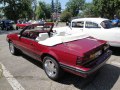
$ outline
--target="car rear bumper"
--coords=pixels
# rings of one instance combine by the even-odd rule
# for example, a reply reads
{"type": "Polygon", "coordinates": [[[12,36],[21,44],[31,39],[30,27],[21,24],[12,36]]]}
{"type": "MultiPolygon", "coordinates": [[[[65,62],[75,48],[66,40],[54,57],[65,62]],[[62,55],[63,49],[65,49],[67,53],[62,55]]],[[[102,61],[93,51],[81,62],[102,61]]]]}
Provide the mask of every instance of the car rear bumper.
{"type": "Polygon", "coordinates": [[[108,44],[109,42],[110,46],[116,47],[120,47],[120,41],[109,41],[108,44]]]}
{"type": "Polygon", "coordinates": [[[112,51],[108,50],[107,52],[102,55],[98,58],[97,59],[95,63],[96,65],[89,70],[88,71],[84,71],[80,69],[79,70],[77,66],[77,68],[75,67],[70,66],[60,63],[60,66],[64,68],[64,69],[69,71],[77,75],[79,75],[83,77],[86,77],[91,74],[95,72],[106,63],[106,62],[110,57],[112,53],[112,51]]]}

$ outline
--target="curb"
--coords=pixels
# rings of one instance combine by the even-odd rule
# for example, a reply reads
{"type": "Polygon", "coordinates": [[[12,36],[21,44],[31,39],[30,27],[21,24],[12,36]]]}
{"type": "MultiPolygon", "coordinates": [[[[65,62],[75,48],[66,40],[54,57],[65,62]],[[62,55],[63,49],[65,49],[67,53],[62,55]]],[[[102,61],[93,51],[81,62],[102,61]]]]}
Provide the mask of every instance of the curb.
{"type": "Polygon", "coordinates": [[[3,71],[1,63],[0,66],[0,79],[3,75],[3,71]]]}

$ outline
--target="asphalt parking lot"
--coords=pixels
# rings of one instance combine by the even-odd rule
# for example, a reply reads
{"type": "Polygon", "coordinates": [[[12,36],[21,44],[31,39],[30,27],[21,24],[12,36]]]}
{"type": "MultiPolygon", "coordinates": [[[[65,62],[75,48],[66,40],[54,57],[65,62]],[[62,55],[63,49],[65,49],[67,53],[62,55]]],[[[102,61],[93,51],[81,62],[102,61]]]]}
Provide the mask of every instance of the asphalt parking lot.
{"type": "Polygon", "coordinates": [[[16,31],[1,31],[0,29],[0,63],[2,66],[3,71],[3,75],[0,78],[0,90],[120,90],[120,48],[110,48],[113,52],[113,54],[105,66],[102,67],[99,71],[99,72],[87,78],[82,78],[78,76],[72,74],[66,73],[64,77],[58,82],[53,81],[48,78],[44,72],[44,71],[42,68],[42,67],[41,63],[27,56],[22,54],[23,55],[15,56],[11,55],[9,51],[8,44],[6,41],[6,35],[9,33],[18,32],[16,31]]]}

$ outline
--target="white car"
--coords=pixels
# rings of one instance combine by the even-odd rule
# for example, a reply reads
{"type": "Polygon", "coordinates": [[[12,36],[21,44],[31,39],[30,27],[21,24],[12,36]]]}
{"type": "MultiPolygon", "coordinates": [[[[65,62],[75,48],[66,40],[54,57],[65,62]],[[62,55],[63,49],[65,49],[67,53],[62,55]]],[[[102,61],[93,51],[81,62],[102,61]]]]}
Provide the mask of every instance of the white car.
{"type": "Polygon", "coordinates": [[[56,28],[52,29],[57,31],[55,32],[63,32],[63,31],[67,33],[78,33],[83,32],[89,35],[98,39],[104,40],[109,42],[108,43],[111,45],[109,46],[120,47],[120,28],[118,27],[113,27],[109,19],[101,18],[80,18],[78,19],[73,19],[70,23],[69,28],[68,26],[59,28],[56,28]]]}

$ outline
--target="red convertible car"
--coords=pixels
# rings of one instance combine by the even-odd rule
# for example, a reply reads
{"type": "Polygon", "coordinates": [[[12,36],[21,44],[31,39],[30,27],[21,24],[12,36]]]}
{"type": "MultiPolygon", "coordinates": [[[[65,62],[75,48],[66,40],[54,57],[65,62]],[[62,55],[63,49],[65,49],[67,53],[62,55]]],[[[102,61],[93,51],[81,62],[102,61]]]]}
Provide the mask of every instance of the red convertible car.
{"type": "Polygon", "coordinates": [[[22,29],[27,26],[32,24],[30,23],[26,23],[20,24],[22,23],[17,23],[16,26],[16,30],[20,29],[18,28],[22,29]]]}
{"type": "Polygon", "coordinates": [[[57,34],[54,32],[52,32],[52,29],[54,24],[52,23],[45,23],[43,26],[32,25],[27,26],[21,31],[19,33],[9,34],[7,36],[7,40],[9,44],[9,47],[10,51],[13,55],[18,54],[18,52],[19,50],[31,57],[42,62],[43,63],[43,67],[48,77],[53,80],[58,80],[63,75],[63,71],[67,71],[80,76],[85,77],[95,72],[101,67],[102,67],[109,58],[110,57],[112,53],[109,49],[109,45],[106,44],[106,41],[98,40],[91,37],[87,35],[82,33],[80,34],[74,34],[68,35],[65,33],[64,32],[57,34]],[[32,26],[33,27],[34,26],[34,29],[30,27],[32,26]]]}

